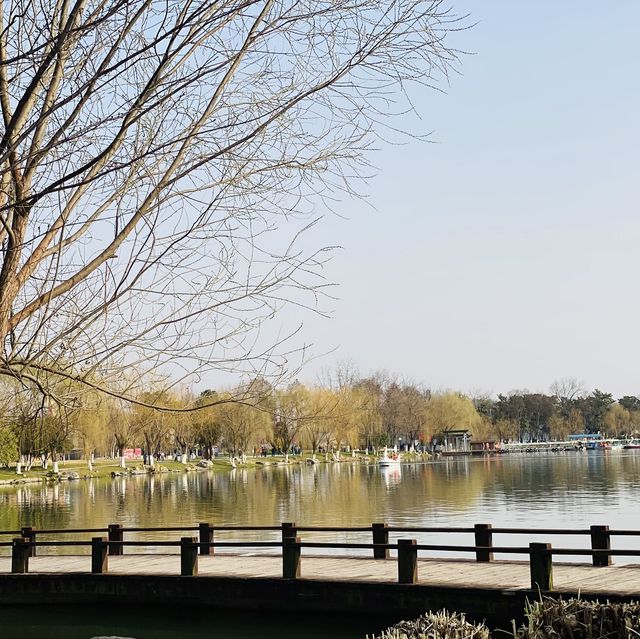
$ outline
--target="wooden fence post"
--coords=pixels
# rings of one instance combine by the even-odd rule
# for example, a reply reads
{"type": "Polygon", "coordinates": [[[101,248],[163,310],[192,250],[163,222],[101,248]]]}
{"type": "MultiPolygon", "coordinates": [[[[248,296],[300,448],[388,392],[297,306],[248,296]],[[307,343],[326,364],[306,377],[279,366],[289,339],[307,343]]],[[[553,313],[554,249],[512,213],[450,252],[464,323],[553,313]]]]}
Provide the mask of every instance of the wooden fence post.
{"type": "Polygon", "coordinates": [[[198,574],[198,539],[195,537],[182,537],[180,546],[181,552],[181,576],[194,576],[198,574]]]}
{"type": "MultiPolygon", "coordinates": [[[[593,550],[611,550],[611,539],[608,525],[593,525],[590,527],[591,537],[591,546],[593,550]]],[[[592,561],[593,566],[608,566],[612,564],[612,560],[611,555],[604,553],[599,553],[597,554],[593,554],[592,561]]]]}
{"type": "Polygon", "coordinates": [[[300,537],[284,537],[283,540],[282,552],[283,564],[283,579],[298,579],[301,575],[301,558],[300,537]]]}
{"type": "Polygon", "coordinates": [[[108,542],[106,537],[92,537],[91,550],[91,572],[94,574],[106,574],[108,571],[108,542]]]}
{"type": "MultiPolygon", "coordinates": [[[[373,544],[389,544],[389,537],[388,524],[384,523],[373,523],[372,526],[373,544]]],[[[389,559],[389,548],[374,548],[373,553],[374,559],[389,559]]]]}
{"type": "Polygon", "coordinates": [[[13,538],[12,544],[11,573],[18,574],[28,573],[29,557],[29,551],[28,540],[25,538],[13,538]]]}
{"type": "Polygon", "coordinates": [[[199,523],[199,530],[200,554],[203,555],[214,555],[214,547],[201,544],[209,544],[213,543],[214,539],[214,531],[212,527],[207,523],[199,523]]]}
{"type": "Polygon", "coordinates": [[[415,584],[418,582],[417,561],[417,541],[414,539],[399,539],[397,543],[398,545],[398,582],[402,584],[415,584]]]}
{"type": "Polygon", "coordinates": [[[493,561],[493,554],[490,549],[492,546],[492,524],[474,524],[475,547],[479,547],[486,548],[486,549],[476,551],[476,562],[489,562],[493,561]]]}
{"type": "MultiPolygon", "coordinates": [[[[26,526],[21,528],[21,537],[27,539],[30,543],[34,543],[36,540],[36,532],[34,528],[30,526],[26,526]]],[[[29,546],[29,556],[32,557],[36,556],[36,546],[29,546]]]]}
{"type": "MultiPolygon", "coordinates": [[[[121,525],[117,524],[108,524],[108,538],[109,542],[123,542],[123,530],[121,525]]],[[[109,546],[108,554],[114,556],[123,555],[123,546],[119,544],[110,543],[109,546]]]]}
{"type": "Polygon", "coordinates": [[[533,590],[548,591],[553,591],[553,573],[551,544],[541,543],[529,543],[530,561],[531,588],[533,590]]]}
{"type": "Polygon", "coordinates": [[[282,535],[282,540],[284,544],[285,538],[295,538],[297,534],[296,524],[288,522],[286,523],[281,523],[282,535]]]}

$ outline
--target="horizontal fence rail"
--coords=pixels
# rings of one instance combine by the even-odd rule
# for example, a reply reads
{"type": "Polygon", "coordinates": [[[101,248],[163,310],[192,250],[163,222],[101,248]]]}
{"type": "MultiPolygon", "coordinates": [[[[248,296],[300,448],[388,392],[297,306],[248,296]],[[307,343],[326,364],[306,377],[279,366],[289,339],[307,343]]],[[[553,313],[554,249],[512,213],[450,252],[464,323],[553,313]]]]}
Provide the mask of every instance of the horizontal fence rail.
{"type": "Polygon", "coordinates": [[[473,554],[477,562],[492,562],[495,554],[528,556],[532,589],[546,591],[553,590],[553,556],[591,556],[593,566],[610,566],[614,556],[640,557],[640,549],[611,549],[611,536],[640,536],[640,530],[610,530],[608,526],[598,525],[576,529],[494,527],[490,524],[476,524],[472,527],[422,527],[390,526],[385,523],[374,523],[369,526],[344,527],[332,526],[299,526],[289,521],[277,526],[215,526],[205,523],[189,526],[149,527],[127,526],[113,524],[100,528],[56,529],[37,529],[31,526],[24,526],[18,531],[0,531],[0,535],[12,536],[11,541],[0,541],[0,547],[11,547],[11,571],[16,574],[27,573],[29,569],[29,559],[36,556],[38,547],[88,547],[91,551],[91,572],[95,574],[108,573],[108,557],[123,555],[125,547],[180,548],[180,575],[195,576],[198,572],[198,555],[214,555],[216,548],[274,548],[280,550],[282,558],[282,576],[286,579],[299,579],[301,574],[301,557],[303,549],[348,550],[369,550],[373,559],[391,559],[390,552],[395,550],[399,584],[414,584],[418,582],[418,553],[422,551],[473,554]],[[553,548],[550,543],[531,542],[527,545],[509,546],[493,545],[494,534],[527,536],[558,535],[589,536],[591,548],[553,548]],[[474,543],[470,545],[436,544],[420,543],[415,539],[390,540],[390,533],[444,533],[473,535],[474,543]],[[298,535],[303,532],[369,533],[372,541],[367,543],[312,541],[305,541],[298,535]],[[222,541],[216,538],[217,534],[230,532],[281,532],[279,541],[222,541]],[[125,533],[142,533],[170,532],[199,533],[174,540],[125,540],[125,533]],[[82,540],[42,539],[51,535],[90,534],[107,533],[82,540]]]}

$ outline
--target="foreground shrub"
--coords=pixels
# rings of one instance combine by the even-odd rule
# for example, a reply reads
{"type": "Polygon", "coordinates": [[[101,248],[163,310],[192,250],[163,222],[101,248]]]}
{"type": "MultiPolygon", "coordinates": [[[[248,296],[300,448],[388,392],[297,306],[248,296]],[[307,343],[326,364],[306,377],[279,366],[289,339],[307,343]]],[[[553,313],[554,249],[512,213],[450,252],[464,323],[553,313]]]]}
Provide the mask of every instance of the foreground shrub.
{"type": "Polygon", "coordinates": [[[444,610],[436,613],[429,612],[414,620],[399,622],[371,639],[490,639],[489,629],[483,624],[476,625],[466,621],[464,614],[450,613],[444,610]]]}
{"type": "Polygon", "coordinates": [[[603,603],[572,598],[567,600],[546,597],[528,606],[526,611],[527,623],[514,633],[516,639],[640,639],[640,603],[603,603]]]}

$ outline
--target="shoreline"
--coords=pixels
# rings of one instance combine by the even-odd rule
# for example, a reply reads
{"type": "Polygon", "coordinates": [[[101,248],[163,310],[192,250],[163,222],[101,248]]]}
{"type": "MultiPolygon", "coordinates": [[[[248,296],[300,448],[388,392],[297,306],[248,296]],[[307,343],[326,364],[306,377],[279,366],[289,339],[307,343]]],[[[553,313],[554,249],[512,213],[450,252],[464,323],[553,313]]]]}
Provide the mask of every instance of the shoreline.
{"type": "MultiPolygon", "coordinates": [[[[88,470],[86,461],[66,461],[56,475],[49,470],[44,470],[39,466],[20,475],[0,469],[0,488],[40,483],[49,484],[71,481],[140,476],[149,476],[182,473],[216,472],[229,473],[239,470],[261,470],[306,465],[356,464],[377,467],[377,458],[372,456],[359,455],[355,457],[347,456],[337,459],[316,459],[313,463],[309,457],[291,457],[286,462],[283,456],[262,458],[248,458],[245,464],[237,463],[236,467],[232,466],[227,457],[215,459],[207,466],[198,466],[202,459],[193,460],[185,464],[172,460],[159,461],[152,467],[137,463],[124,469],[112,460],[99,460],[95,462],[93,471],[88,470]]],[[[426,454],[415,454],[410,458],[405,457],[397,468],[426,464],[435,465],[451,462],[517,459],[533,456],[541,459],[576,454],[582,456],[597,454],[611,455],[611,451],[604,449],[587,451],[516,451],[502,454],[486,451],[479,453],[460,452],[446,454],[436,457],[426,454]]],[[[634,450],[614,451],[615,455],[636,455],[634,450]]]]}
{"type": "MultiPolygon", "coordinates": [[[[86,460],[79,460],[78,463],[62,462],[58,473],[54,474],[51,470],[43,470],[39,465],[20,475],[13,473],[11,477],[6,477],[10,473],[0,471],[0,486],[15,486],[33,483],[45,483],[49,484],[70,481],[138,476],[144,476],[183,473],[218,472],[232,472],[236,470],[251,470],[288,467],[308,464],[327,464],[344,463],[375,464],[375,458],[362,456],[346,457],[336,460],[317,459],[313,462],[308,462],[306,457],[291,457],[286,462],[283,456],[249,458],[245,464],[237,463],[236,467],[232,466],[227,457],[212,460],[210,465],[200,466],[201,459],[193,460],[185,464],[172,460],[159,461],[152,467],[139,463],[123,468],[110,460],[99,460],[95,462],[93,471],[89,471],[86,460]]],[[[424,463],[430,460],[412,460],[412,463],[424,463]]]]}

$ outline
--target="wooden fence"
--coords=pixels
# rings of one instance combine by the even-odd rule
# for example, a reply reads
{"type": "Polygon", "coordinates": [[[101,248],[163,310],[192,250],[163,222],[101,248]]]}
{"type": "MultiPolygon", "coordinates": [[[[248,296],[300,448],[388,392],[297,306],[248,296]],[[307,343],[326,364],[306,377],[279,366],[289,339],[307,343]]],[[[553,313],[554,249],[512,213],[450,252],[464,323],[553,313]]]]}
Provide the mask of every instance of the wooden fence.
{"type": "Polygon", "coordinates": [[[91,547],[91,572],[95,574],[108,573],[108,557],[123,555],[125,547],[178,547],[180,551],[181,576],[195,576],[198,572],[198,556],[213,555],[216,548],[278,548],[282,557],[282,577],[287,580],[300,578],[301,556],[303,549],[348,550],[369,550],[375,560],[391,560],[391,551],[397,552],[398,583],[415,585],[418,581],[418,553],[422,551],[473,554],[476,562],[492,562],[495,554],[528,555],[532,590],[553,591],[553,556],[591,556],[593,566],[605,567],[611,565],[613,556],[640,556],[640,550],[611,549],[611,538],[617,536],[640,536],[640,530],[610,530],[608,526],[596,525],[583,529],[519,528],[499,527],[493,528],[491,524],[477,524],[472,527],[399,527],[376,522],[369,526],[354,527],[299,526],[288,521],[278,526],[212,526],[206,523],[190,526],[162,527],[125,527],[118,524],[111,524],[104,528],[36,530],[32,527],[24,527],[17,531],[0,531],[1,536],[14,536],[10,541],[0,542],[0,547],[11,547],[11,573],[28,573],[30,557],[35,557],[39,547],[91,547]],[[555,548],[549,543],[530,542],[527,546],[496,546],[493,542],[493,534],[518,535],[556,535],[589,536],[591,548],[555,548]],[[474,545],[423,544],[412,538],[402,538],[390,543],[390,533],[397,534],[428,533],[474,534],[474,545]],[[303,541],[299,534],[305,532],[368,533],[371,537],[371,543],[354,543],[303,541]],[[280,539],[276,541],[216,541],[216,533],[239,532],[274,532],[280,531],[280,539]],[[163,540],[151,541],[125,540],[125,533],[137,533],[168,532],[193,533],[176,540],[163,540]],[[43,536],[74,534],[91,534],[106,533],[86,540],[43,540],[43,536]]]}

